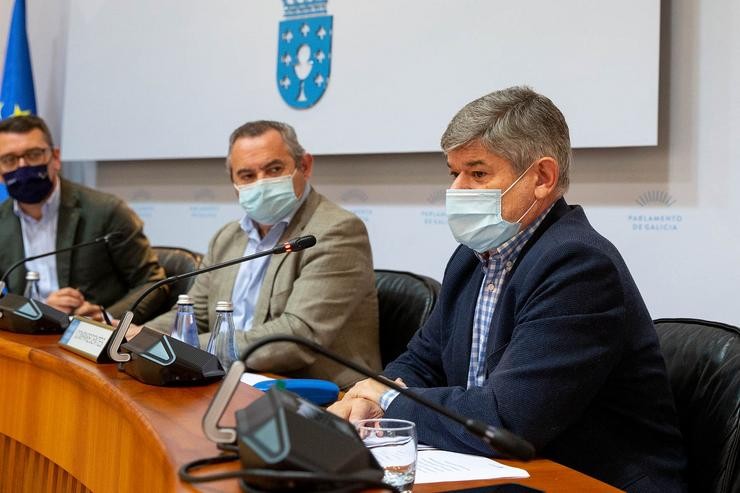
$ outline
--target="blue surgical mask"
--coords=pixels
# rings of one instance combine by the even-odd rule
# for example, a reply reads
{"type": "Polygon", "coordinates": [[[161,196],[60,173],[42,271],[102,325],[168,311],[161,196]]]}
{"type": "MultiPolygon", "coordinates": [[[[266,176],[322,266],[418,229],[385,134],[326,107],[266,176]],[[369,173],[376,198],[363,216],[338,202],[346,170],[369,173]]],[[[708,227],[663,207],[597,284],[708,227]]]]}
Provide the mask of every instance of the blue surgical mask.
{"type": "Polygon", "coordinates": [[[234,185],[239,193],[239,202],[249,218],[260,224],[269,225],[275,224],[294,211],[298,203],[293,184],[293,175],[274,178],[266,178],[251,184],[239,186],[234,185]]]}
{"type": "Polygon", "coordinates": [[[480,253],[495,249],[513,237],[519,230],[521,221],[531,210],[538,200],[535,200],[526,212],[515,222],[509,222],[502,218],[501,203],[503,195],[513,188],[532,166],[530,165],[506,190],[494,189],[448,189],[446,193],[446,210],[448,223],[453,235],[458,242],[480,253]]]}

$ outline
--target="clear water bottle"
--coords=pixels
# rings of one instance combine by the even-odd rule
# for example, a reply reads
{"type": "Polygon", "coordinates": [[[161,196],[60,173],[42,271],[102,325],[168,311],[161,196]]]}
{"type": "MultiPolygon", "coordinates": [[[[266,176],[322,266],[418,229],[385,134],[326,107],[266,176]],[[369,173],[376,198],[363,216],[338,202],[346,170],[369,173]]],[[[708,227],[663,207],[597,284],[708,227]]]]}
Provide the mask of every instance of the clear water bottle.
{"type": "Polygon", "coordinates": [[[27,298],[39,301],[43,301],[40,294],[39,283],[40,276],[38,272],[28,271],[26,275],[26,284],[24,294],[23,296],[27,298]]]}
{"type": "Polygon", "coordinates": [[[223,367],[227,371],[233,362],[239,359],[238,355],[233,317],[233,304],[229,301],[218,301],[216,307],[217,315],[206,350],[217,357],[223,367]]]}
{"type": "Polygon", "coordinates": [[[194,313],[193,301],[190,296],[184,294],[178,296],[176,317],[172,327],[171,336],[194,347],[199,347],[198,331],[194,313]]]}

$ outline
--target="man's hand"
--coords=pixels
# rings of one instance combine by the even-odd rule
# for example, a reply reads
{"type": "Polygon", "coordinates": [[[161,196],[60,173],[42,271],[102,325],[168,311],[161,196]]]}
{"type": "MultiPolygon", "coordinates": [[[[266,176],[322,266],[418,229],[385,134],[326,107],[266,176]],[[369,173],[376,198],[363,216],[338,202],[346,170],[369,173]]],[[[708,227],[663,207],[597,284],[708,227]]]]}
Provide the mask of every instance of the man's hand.
{"type": "Polygon", "coordinates": [[[378,404],[366,399],[349,397],[346,395],[339,401],[326,408],[331,412],[342,418],[352,422],[364,419],[379,418],[383,416],[383,411],[378,404]]]}
{"type": "MultiPolygon", "coordinates": [[[[386,391],[390,390],[390,388],[372,379],[365,379],[354,385],[346,394],[347,397],[362,398],[379,404],[380,398],[386,391]]],[[[395,383],[403,386],[405,385],[402,380],[399,378],[395,380],[395,383]]]]}
{"type": "Polygon", "coordinates": [[[44,302],[46,304],[60,311],[71,314],[85,303],[85,299],[83,295],[79,290],[70,287],[66,287],[51,293],[44,302]]]}
{"type": "MultiPolygon", "coordinates": [[[[341,417],[350,421],[357,421],[363,419],[381,418],[384,413],[379,404],[380,398],[390,388],[372,379],[366,379],[359,382],[346,392],[343,399],[331,405],[328,410],[341,417]]],[[[399,377],[394,382],[405,387],[404,383],[399,377]]]]}
{"type": "Polygon", "coordinates": [[[84,301],[80,306],[73,311],[73,315],[77,315],[87,317],[99,322],[104,322],[104,317],[101,309],[99,305],[94,305],[86,301],[84,301]]]}

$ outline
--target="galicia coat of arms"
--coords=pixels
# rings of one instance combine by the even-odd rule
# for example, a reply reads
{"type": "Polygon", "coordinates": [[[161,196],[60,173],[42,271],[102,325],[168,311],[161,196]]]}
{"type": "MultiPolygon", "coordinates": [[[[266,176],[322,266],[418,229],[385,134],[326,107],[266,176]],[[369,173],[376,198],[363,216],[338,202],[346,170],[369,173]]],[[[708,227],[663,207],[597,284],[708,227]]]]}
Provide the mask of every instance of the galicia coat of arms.
{"type": "Polygon", "coordinates": [[[323,95],[329,82],[331,63],[332,16],[327,14],[327,0],[283,0],[285,20],[279,22],[277,73],[277,85],[282,98],[289,106],[299,109],[309,108],[316,104],[323,95]]]}

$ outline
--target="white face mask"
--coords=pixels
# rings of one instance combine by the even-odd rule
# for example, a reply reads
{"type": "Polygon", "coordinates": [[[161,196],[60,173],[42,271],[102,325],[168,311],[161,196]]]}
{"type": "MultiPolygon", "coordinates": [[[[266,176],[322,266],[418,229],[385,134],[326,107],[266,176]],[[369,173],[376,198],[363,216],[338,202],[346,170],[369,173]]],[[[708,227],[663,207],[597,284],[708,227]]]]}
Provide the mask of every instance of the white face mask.
{"type": "Polygon", "coordinates": [[[496,248],[514,236],[519,230],[521,220],[529,213],[536,203],[536,199],[523,215],[515,222],[510,222],[502,219],[501,202],[503,195],[513,188],[535,163],[531,164],[504,192],[499,189],[448,189],[446,193],[446,210],[448,223],[453,235],[458,242],[480,253],[496,248]]]}
{"type": "Polygon", "coordinates": [[[260,224],[269,225],[275,224],[294,211],[298,203],[293,184],[293,176],[295,172],[291,175],[274,178],[266,178],[247,185],[235,186],[239,193],[239,202],[249,218],[260,224]]]}

